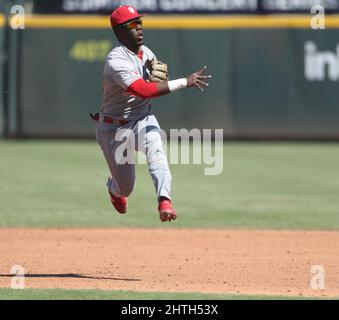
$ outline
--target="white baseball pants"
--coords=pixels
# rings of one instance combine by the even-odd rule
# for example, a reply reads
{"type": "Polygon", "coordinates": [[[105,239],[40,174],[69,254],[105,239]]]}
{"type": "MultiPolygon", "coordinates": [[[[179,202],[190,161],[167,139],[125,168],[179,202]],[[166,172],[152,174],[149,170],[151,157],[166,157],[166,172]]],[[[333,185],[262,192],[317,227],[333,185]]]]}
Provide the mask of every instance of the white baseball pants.
{"type": "Polygon", "coordinates": [[[118,126],[98,121],[96,133],[96,139],[103,152],[111,172],[112,180],[108,187],[113,195],[120,197],[128,197],[131,193],[135,185],[135,151],[141,151],[146,155],[149,172],[155,187],[158,199],[163,196],[171,200],[171,176],[166,155],[164,151],[161,136],[161,130],[155,115],[149,115],[138,121],[132,121],[122,126],[118,126]]]}

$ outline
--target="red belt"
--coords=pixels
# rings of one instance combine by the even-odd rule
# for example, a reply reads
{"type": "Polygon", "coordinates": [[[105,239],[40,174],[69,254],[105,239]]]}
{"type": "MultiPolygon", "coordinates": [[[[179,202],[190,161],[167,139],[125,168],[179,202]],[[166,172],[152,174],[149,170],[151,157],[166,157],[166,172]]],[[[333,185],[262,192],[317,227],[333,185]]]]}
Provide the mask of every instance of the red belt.
{"type": "MultiPolygon", "coordinates": [[[[129,121],[117,119],[108,116],[104,116],[103,121],[104,122],[108,123],[113,124],[123,125],[128,123],[129,121]]],[[[91,118],[95,121],[98,122],[99,120],[99,113],[94,113],[96,114],[90,113],[91,118]]]]}

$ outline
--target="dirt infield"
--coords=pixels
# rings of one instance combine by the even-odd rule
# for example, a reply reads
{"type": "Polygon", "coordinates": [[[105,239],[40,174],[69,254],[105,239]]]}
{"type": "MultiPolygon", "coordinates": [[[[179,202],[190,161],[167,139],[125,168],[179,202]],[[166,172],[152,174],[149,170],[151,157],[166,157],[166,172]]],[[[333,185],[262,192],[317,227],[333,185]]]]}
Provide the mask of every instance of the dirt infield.
{"type": "Polygon", "coordinates": [[[248,231],[212,230],[118,229],[0,229],[0,287],[10,287],[10,272],[12,265],[19,264],[25,268],[27,288],[57,288],[127,290],[144,291],[227,293],[249,294],[339,297],[339,232],[311,231],[248,231]],[[315,265],[322,265],[325,271],[325,290],[313,290],[310,285],[312,277],[311,268],[315,265]]]}

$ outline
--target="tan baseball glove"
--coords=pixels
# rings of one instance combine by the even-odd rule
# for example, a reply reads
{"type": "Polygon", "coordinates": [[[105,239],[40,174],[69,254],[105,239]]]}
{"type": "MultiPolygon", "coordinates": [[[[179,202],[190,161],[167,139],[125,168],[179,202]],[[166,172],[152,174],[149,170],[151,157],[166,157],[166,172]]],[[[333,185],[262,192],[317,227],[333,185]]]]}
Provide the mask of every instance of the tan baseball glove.
{"type": "Polygon", "coordinates": [[[167,81],[168,79],[168,68],[167,64],[155,59],[151,60],[153,61],[148,61],[147,67],[150,71],[150,74],[149,81],[154,82],[160,82],[167,81]]]}

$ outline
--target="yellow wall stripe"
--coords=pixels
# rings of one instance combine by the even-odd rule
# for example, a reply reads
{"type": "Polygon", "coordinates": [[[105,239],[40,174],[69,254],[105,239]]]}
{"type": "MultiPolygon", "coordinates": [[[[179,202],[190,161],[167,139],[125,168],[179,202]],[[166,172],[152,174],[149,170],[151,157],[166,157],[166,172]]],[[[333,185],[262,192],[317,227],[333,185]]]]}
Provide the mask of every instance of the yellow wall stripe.
{"type": "Polygon", "coordinates": [[[4,27],[5,23],[5,19],[4,15],[0,14],[0,27],[4,27]]]}
{"type": "MultiPolygon", "coordinates": [[[[239,15],[237,16],[184,16],[152,17],[145,18],[145,27],[152,28],[172,28],[195,29],[222,29],[245,28],[311,28],[311,20],[312,16],[306,15],[299,15],[297,16],[293,15],[249,16],[243,16],[239,15]]],[[[339,15],[335,16],[326,17],[326,27],[328,28],[339,27],[339,15]]]]}
{"type": "MultiPolygon", "coordinates": [[[[312,27],[310,26],[312,15],[276,15],[254,16],[233,15],[229,16],[224,15],[210,16],[191,16],[187,15],[163,16],[148,16],[144,18],[144,27],[148,29],[224,29],[247,28],[298,28],[307,29],[312,27]]],[[[78,28],[101,29],[110,27],[108,16],[72,15],[34,15],[26,17],[25,23],[27,28],[78,28]]],[[[325,24],[326,28],[339,28],[339,15],[331,15],[325,17],[325,24]]]]}
{"type": "Polygon", "coordinates": [[[109,17],[105,16],[76,15],[33,15],[31,16],[26,16],[25,22],[26,28],[76,28],[86,28],[95,29],[108,28],[110,25],[109,21],[109,17]]]}

